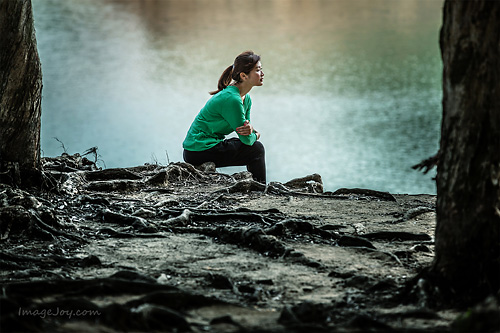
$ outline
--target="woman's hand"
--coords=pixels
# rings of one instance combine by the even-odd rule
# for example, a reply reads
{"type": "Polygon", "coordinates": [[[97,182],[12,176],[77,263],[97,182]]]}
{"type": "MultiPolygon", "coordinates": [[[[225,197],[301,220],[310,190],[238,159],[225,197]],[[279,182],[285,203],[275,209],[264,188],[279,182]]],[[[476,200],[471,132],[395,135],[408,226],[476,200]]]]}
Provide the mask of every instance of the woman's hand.
{"type": "Polygon", "coordinates": [[[246,136],[250,135],[254,130],[253,127],[247,119],[242,126],[236,128],[236,132],[241,135],[246,136]]]}

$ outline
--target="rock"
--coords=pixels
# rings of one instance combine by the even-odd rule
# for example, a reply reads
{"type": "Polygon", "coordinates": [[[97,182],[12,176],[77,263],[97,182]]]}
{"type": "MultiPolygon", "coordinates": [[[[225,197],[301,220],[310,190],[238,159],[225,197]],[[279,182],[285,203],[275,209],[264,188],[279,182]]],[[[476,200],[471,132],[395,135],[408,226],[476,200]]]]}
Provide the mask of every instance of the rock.
{"type": "Polygon", "coordinates": [[[294,189],[300,191],[311,193],[323,193],[323,184],[321,176],[318,174],[313,174],[304,177],[292,179],[284,184],[287,188],[294,189]]]}

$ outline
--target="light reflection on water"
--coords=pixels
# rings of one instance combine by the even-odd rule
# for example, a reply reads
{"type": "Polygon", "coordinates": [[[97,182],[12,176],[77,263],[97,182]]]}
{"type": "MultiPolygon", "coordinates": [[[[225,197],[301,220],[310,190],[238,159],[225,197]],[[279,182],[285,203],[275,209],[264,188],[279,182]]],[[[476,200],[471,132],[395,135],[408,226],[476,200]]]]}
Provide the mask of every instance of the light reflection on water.
{"type": "Polygon", "coordinates": [[[36,31],[44,78],[42,109],[42,148],[45,156],[57,156],[63,151],[54,136],[63,142],[70,153],[81,152],[96,145],[107,167],[123,167],[155,162],[182,161],[181,143],[192,120],[209,97],[208,91],[215,89],[220,74],[240,52],[249,49],[261,54],[265,75],[265,85],[252,90],[252,122],[261,133],[267,156],[268,180],[282,182],[311,173],[321,173],[327,191],[342,187],[362,187],[399,193],[436,193],[430,174],[425,176],[411,169],[412,165],[437,152],[441,112],[441,63],[438,44],[442,2],[437,0],[287,0],[261,1],[195,0],[129,0],[125,1],[33,0],[36,31]]]}

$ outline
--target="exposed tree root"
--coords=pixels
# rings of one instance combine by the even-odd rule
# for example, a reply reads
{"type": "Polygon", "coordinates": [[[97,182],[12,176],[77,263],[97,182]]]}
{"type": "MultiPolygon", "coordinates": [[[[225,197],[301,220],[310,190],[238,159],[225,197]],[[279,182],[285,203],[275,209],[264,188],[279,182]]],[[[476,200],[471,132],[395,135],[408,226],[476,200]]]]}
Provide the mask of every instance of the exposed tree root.
{"type": "Polygon", "coordinates": [[[369,239],[383,240],[387,240],[391,241],[393,240],[414,241],[429,241],[433,238],[427,234],[423,233],[418,234],[405,232],[395,231],[380,231],[382,232],[367,233],[358,236],[369,239]]]}
{"type": "Polygon", "coordinates": [[[387,192],[384,192],[366,189],[354,188],[349,189],[347,188],[342,188],[337,190],[332,193],[334,195],[359,195],[369,197],[377,198],[383,200],[392,201],[396,201],[395,197],[391,194],[387,192]]]}
{"type": "MultiPolygon", "coordinates": [[[[19,310],[38,311],[58,307],[67,311],[74,310],[98,311],[101,315],[78,318],[79,322],[96,330],[137,331],[217,331],[218,327],[230,327],[244,331],[249,327],[232,314],[214,317],[202,324],[192,318],[192,314],[205,307],[233,306],[227,300],[255,307],[268,304],[286,304],[285,308],[276,308],[275,329],[287,332],[338,330],[354,331],[392,328],[387,322],[428,315],[402,311],[396,319],[373,314],[372,310],[351,312],[357,307],[368,310],[366,292],[388,300],[402,283],[395,283],[396,277],[381,281],[342,266],[336,267],[328,253],[352,256],[397,271],[407,271],[414,267],[420,252],[416,248],[426,242],[428,252],[433,253],[429,235],[399,231],[378,230],[363,221],[344,223],[341,212],[334,213],[338,207],[357,207],[379,205],[376,201],[389,200],[388,196],[365,191],[326,193],[320,191],[321,178],[316,175],[302,177],[285,184],[275,182],[264,185],[247,178],[247,174],[222,177],[209,169],[198,169],[184,163],[172,163],[167,166],[150,165],[122,170],[81,170],[68,172],[48,170],[57,182],[58,194],[40,193],[34,195],[6,186],[0,187],[0,230],[4,236],[3,243],[13,250],[0,251],[0,264],[13,272],[4,274],[17,282],[3,281],[2,329],[11,327],[20,330],[50,330],[51,324],[63,329],[72,322],[64,316],[50,320],[40,320],[39,316],[19,316],[19,310]],[[220,299],[202,296],[193,292],[160,284],[158,279],[128,271],[122,271],[107,278],[87,279],[73,278],[70,272],[108,271],[115,268],[134,267],[139,244],[178,244],[184,240],[203,247],[227,250],[231,261],[234,254],[256,262],[237,265],[253,267],[245,274],[225,271],[225,266],[213,267],[213,261],[225,260],[223,256],[199,253],[178,264],[155,265],[163,277],[162,283],[175,280],[178,286],[187,281],[194,290],[203,289],[207,294],[218,295],[220,299]],[[253,279],[260,266],[274,265],[289,270],[304,270],[303,277],[312,274],[321,281],[318,286],[296,285],[297,291],[286,289],[280,277],[253,279]],[[323,288],[327,292],[338,293],[340,288],[350,288],[344,301],[335,303],[291,302],[297,292],[306,298],[308,293],[317,293],[314,288],[323,288]],[[69,249],[87,242],[114,244],[107,250],[126,253],[127,259],[111,263],[108,254],[90,252],[83,256],[69,249]],[[329,214],[290,213],[295,202],[304,204],[310,197],[318,207],[332,207],[329,214]],[[22,245],[27,240],[39,242],[44,249],[35,255],[22,245]],[[251,199],[278,208],[262,209],[260,204],[240,205],[251,199]],[[335,202],[322,199],[340,199],[346,202],[335,202]],[[196,263],[197,259],[206,260],[207,264],[196,263]],[[316,251],[322,245],[325,255],[316,251]]],[[[426,200],[403,201],[406,205],[383,203],[389,210],[382,214],[406,221],[433,210],[432,205],[426,200]]],[[[158,256],[173,256],[159,251],[158,256]]],[[[386,222],[377,217],[379,226],[386,222]]]]}
{"type": "Polygon", "coordinates": [[[211,305],[221,305],[228,304],[219,300],[192,293],[168,285],[158,284],[154,278],[129,271],[122,271],[106,278],[83,280],[50,280],[3,284],[4,295],[2,299],[2,329],[8,331],[31,330],[45,326],[40,320],[44,315],[51,316],[57,316],[58,320],[70,320],[75,318],[93,323],[97,321],[113,329],[130,331],[169,330],[180,332],[192,331],[190,326],[195,324],[189,323],[184,311],[211,305]],[[138,298],[133,298],[129,301],[122,304],[116,302],[103,306],[88,299],[88,297],[105,295],[111,298],[120,295],[142,295],[138,298]],[[24,299],[44,297],[47,301],[40,303],[29,303],[24,299]],[[59,297],[64,294],[64,298],[59,297]]]}

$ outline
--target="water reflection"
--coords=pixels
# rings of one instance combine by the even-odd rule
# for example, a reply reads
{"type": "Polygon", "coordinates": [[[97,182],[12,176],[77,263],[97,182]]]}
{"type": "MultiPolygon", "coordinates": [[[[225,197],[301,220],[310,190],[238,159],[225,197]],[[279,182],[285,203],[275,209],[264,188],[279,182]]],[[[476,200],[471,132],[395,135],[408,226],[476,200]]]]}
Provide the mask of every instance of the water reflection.
{"type": "Polygon", "coordinates": [[[80,152],[97,145],[107,167],[136,165],[156,161],[163,163],[182,160],[181,143],[193,118],[209,97],[208,91],[215,89],[218,77],[240,51],[251,49],[261,54],[266,74],[265,86],[252,89],[252,119],[267,149],[268,179],[282,181],[316,172],[322,175],[327,189],[333,190],[339,187],[364,187],[401,193],[436,193],[430,178],[411,170],[410,166],[437,152],[439,136],[441,87],[441,67],[438,44],[442,2],[435,0],[278,0],[271,1],[191,0],[82,1],[74,0],[33,0],[38,43],[44,78],[42,109],[42,148],[46,156],[59,155],[62,151],[54,136],[63,141],[69,152],[80,152]]]}

